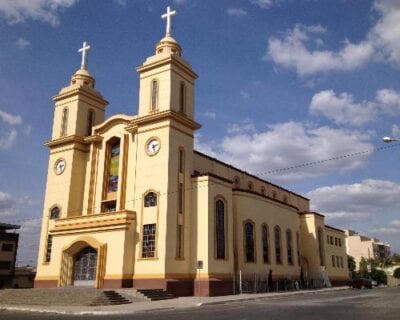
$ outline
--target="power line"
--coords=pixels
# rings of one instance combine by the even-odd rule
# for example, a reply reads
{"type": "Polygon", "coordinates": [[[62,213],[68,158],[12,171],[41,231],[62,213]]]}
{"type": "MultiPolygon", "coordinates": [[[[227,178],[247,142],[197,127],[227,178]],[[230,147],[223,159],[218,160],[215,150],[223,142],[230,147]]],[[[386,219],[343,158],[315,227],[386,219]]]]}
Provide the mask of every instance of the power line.
{"type": "MultiPolygon", "coordinates": [[[[313,161],[304,163],[297,165],[285,167],[283,168],[270,170],[265,172],[261,172],[254,174],[249,173],[245,172],[247,174],[255,176],[261,176],[279,173],[298,169],[308,167],[324,164],[333,161],[338,161],[343,159],[366,155],[367,154],[372,153],[376,151],[391,150],[395,148],[400,147],[400,143],[393,143],[395,144],[386,145],[381,147],[377,147],[343,155],[335,156],[330,158],[313,161]]],[[[16,223],[20,223],[29,221],[40,220],[43,216],[33,217],[35,218],[12,220],[16,223]]],[[[185,191],[189,191],[201,188],[210,186],[216,183],[210,182],[208,185],[185,188],[185,191]]],[[[166,192],[158,194],[161,196],[167,196],[178,193],[178,190],[174,191],[166,192]]],[[[126,203],[130,203],[136,201],[142,200],[144,196],[142,196],[130,200],[126,200],[126,203]]],[[[82,211],[71,211],[68,213],[75,213],[79,214],[87,210],[87,207],[82,209],[82,211]]],[[[101,209],[101,206],[94,206],[93,209],[101,209]]],[[[27,208],[20,207],[17,209],[25,210],[30,210],[27,208]]],[[[56,185],[61,186],[67,184],[65,183],[61,184],[56,185]]],[[[239,169],[237,170],[244,171],[239,169]]]]}

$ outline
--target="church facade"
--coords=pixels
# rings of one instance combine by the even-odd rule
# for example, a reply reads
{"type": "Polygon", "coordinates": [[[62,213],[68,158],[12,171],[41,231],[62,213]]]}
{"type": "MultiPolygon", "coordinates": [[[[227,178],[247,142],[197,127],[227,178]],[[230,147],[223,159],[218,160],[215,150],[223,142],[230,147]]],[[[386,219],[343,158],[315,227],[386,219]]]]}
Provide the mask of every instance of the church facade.
{"type": "Polygon", "coordinates": [[[105,120],[105,109],[108,103],[95,88],[95,80],[88,70],[86,61],[88,46],[84,42],[81,67],[72,77],[69,85],[62,89],[53,99],[55,106],[52,138],[45,144],[50,150],[35,287],[92,286],[98,288],[161,288],[179,295],[220,295],[233,293],[235,280],[239,274],[266,274],[271,269],[273,279],[321,279],[328,277],[333,284],[348,281],[348,274],[344,231],[324,225],[324,216],[310,211],[309,199],[194,150],[194,133],[201,127],[194,118],[194,92],[197,75],[182,55],[182,48],[170,33],[170,20],[174,12],[167,9],[167,34],[156,46],[155,54],[147,58],[137,70],[140,79],[138,115],[115,115],[105,120]],[[330,241],[336,238],[336,246],[330,241]]]}

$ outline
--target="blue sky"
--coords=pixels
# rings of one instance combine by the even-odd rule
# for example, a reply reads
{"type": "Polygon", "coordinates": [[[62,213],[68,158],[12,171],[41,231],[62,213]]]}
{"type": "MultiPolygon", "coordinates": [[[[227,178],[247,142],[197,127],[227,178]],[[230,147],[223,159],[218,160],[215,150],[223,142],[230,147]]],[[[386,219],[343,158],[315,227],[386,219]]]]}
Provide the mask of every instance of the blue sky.
{"type": "Polygon", "coordinates": [[[178,12],[173,21],[173,35],[183,47],[183,55],[200,76],[196,83],[196,118],[203,126],[196,136],[196,148],[312,199],[312,209],[326,215],[326,223],[343,228],[350,228],[391,243],[394,251],[400,251],[400,149],[398,144],[384,145],[380,139],[386,135],[400,136],[400,2],[395,0],[339,0],[335,1],[253,0],[230,1],[196,0],[106,0],[0,0],[0,220],[23,225],[18,263],[35,263],[49,151],[42,144],[50,138],[53,115],[52,96],[69,83],[70,77],[81,65],[78,50],[84,40],[90,43],[89,70],[96,79],[97,88],[109,102],[107,117],[117,113],[136,114],[138,102],[138,77],[135,68],[154,52],[155,45],[165,34],[165,22],[159,18],[169,4],[178,12]]]}

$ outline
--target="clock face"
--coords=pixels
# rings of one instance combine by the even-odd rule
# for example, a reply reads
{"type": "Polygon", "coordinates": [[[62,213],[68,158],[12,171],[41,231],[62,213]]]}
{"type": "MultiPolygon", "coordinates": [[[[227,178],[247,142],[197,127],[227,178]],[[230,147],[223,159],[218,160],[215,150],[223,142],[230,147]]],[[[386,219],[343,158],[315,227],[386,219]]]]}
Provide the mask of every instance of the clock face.
{"type": "Polygon", "coordinates": [[[54,169],[56,174],[59,175],[63,173],[65,169],[66,165],[66,163],[64,159],[58,159],[55,164],[54,169]]]}
{"type": "Polygon", "coordinates": [[[146,152],[150,155],[154,155],[159,151],[160,147],[160,142],[158,138],[151,138],[147,143],[146,148],[146,152]]]}

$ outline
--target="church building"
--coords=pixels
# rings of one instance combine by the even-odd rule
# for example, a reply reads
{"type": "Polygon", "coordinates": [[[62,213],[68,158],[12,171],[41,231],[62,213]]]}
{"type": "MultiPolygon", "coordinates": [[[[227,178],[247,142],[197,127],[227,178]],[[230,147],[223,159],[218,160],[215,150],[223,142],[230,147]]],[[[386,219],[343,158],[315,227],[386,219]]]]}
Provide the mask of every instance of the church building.
{"type": "Polygon", "coordinates": [[[194,134],[201,126],[194,117],[194,94],[197,75],[182,55],[182,47],[171,35],[171,18],[176,13],[169,8],[162,17],[167,21],[166,34],[156,46],[155,53],[136,69],[140,77],[138,115],[115,115],[105,120],[105,112],[108,102],[95,87],[95,79],[88,70],[87,53],[90,47],[85,43],[79,51],[83,54],[81,66],[72,76],[69,85],[63,88],[53,99],[55,106],[51,140],[45,143],[50,150],[35,288],[81,286],[91,286],[97,288],[114,288],[163,289],[178,295],[221,295],[234,293],[237,275],[266,275],[271,269],[273,280],[287,279],[298,280],[303,277],[309,280],[329,279],[332,284],[348,281],[348,273],[344,231],[325,225],[323,215],[310,211],[310,201],[306,198],[195,150],[194,145],[194,134]]]}

